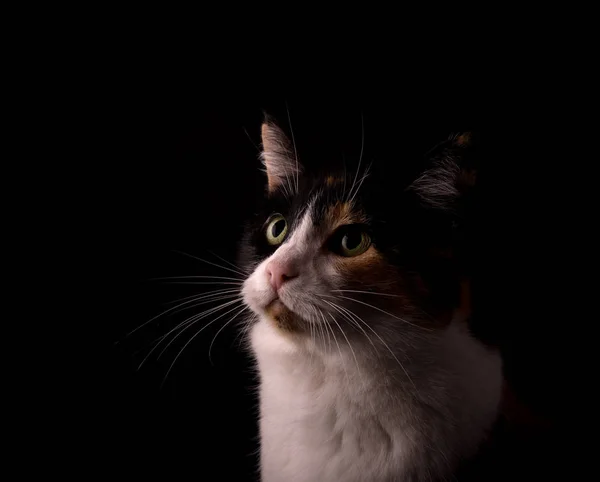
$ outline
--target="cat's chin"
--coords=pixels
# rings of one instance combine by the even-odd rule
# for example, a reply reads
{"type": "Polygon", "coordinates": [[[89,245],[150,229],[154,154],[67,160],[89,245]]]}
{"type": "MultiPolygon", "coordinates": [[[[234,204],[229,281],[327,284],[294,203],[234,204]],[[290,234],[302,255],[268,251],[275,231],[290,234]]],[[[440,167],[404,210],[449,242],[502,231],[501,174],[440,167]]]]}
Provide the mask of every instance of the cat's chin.
{"type": "Polygon", "coordinates": [[[283,331],[297,333],[301,331],[301,319],[293,312],[278,298],[269,303],[264,309],[268,319],[279,329],[283,331]]]}

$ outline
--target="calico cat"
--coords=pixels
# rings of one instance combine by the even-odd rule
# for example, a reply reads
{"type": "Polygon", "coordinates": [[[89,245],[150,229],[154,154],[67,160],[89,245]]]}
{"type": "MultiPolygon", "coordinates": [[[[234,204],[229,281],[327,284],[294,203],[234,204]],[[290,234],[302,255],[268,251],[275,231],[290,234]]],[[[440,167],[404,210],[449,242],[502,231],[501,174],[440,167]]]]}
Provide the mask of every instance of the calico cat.
{"type": "Polygon", "coordinates": [[[475,455],[498,417],[503,382],[501,357],[497,351],[472,336],[469,329],[469,210],[476,174],[468,156],[469,134],[451,137],[430,152],[423,170],[408,180],[384,178],[360,168],[352,172],[308,172],[299,161],[294,144],[270,118],[262,126],[262,160],[268,177],[263,211],[249,222],[240,256],[244,267],[250,274],[243,284],[243,302],[257,315],[248,337],[260,376],[260,471],[263,482],[429,481],[450,479],[461,462],[475,455]]]}

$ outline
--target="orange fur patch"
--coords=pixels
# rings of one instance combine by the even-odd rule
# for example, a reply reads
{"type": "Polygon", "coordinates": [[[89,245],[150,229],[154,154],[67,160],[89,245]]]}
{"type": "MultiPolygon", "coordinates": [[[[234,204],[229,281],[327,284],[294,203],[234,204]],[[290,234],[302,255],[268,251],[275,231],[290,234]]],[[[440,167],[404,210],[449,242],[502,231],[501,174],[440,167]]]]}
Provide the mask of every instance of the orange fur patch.
{"type": "Polygon", "coordinates": [[[399,290],[398,281],[398,275],[395,269],[388,264],[380,253],[372,246],[368,250],[359,256],[351,257],[341,257],[336,260],[338,270],[343,273],[344,277],[349,280],[353,280],[356,289],[372,289],[375,291],[390,294],[396,294],[399,290]]]}
{"type": "Polygon", "coordinates": [[[339,227],[344,225],[358,223],[366,222],[364,215],[353,211],[351,205],[347,201],[342,203],[336,203],[328,208],[326,216],[327,225],[326,229],[332,232],[339,227]]]}
{"type": "Polygon", "coordinates": [[[470,145],[471,141],[471,134],[472,133],[468,132],[458,136],[455,141],[456,144],[462,147],[466,147],[466,146],[470,145]]]}
{"type": "Polygon", "coordinates": [[[332,176],[328,176],[325,181],[327,186],[332,187],[339,182],[339,180],[332,176]]]}
{"type": "MultiPolygon", "coordinates": [[[[408,292],[407,282],[393,265],[390,265],[383,255],[372,245],[363,254],[353,257],[336,257],[334,261],[337,269],[346,281],[344,289],[363,291],[371,291],[380,295],[391,295],[381,296],[347,293],[348,297],[370,304],[390,313],[395,313],[399,317],[410,313],[412,321],[429,329],[442,328],[451,322],[453,313],[449,311],[445,313],[427,314],[416,308],[420,303],[411,297],[425,298],[428,296],[427,289],[419,278],[413,280],[420,288],[411,295],[408,292]]],[[[331,205],[326,212],[326,231],[331,235],[338,227],[349,224],[365,223],[367,220],[364,214],[353,210],[348,202],[331,205]]],[[[460,307],[461,313],[467,316],[470,312],[470,293],[465,285],[460,307]]]]}
{"type": "Polygon", "coordinates": [[[294,332],[299,331],[299,325],[295,321],[295,315],[282,303],[278,300],[276,300],[266,307],[266,311],[273,321],[276,327],[286,332],[294,332]]]}

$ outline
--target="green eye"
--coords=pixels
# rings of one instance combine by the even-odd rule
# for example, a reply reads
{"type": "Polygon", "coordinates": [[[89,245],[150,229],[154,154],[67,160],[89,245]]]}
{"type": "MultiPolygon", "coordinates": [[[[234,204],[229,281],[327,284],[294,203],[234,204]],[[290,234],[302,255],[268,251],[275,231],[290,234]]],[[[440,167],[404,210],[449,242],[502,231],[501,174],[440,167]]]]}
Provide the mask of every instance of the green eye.
{"type": "Polygon", "coordinates": [[[371,246],[371,238],[365,231],[358,229],[348,229],[340,240],[339,253],[344,256],[349,257],[357,256],[365,252],[371,246]]]}
{"type": "Polygon", "coordinates": [[[282,243],[285,238],[288,229],[286,220],[282,215],[278,214],[273,215],[267,225],[266,232],[265,232],[267,240],[270,245],[278,245],[282,243]]]}

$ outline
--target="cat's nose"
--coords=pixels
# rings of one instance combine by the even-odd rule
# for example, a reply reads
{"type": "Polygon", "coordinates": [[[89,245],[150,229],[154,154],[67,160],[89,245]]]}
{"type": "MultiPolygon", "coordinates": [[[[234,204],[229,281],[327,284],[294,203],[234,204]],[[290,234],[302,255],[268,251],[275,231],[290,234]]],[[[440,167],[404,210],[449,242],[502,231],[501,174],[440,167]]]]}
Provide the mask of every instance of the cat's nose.
{"type": "Polygon", "coordinates": [[[266,272],[270,283],[274,290],[278,291],[285,282],[298,276],[299,272],[297,267],[293,263],[283,262],[273,260],[266,265],[266,272]]]}

